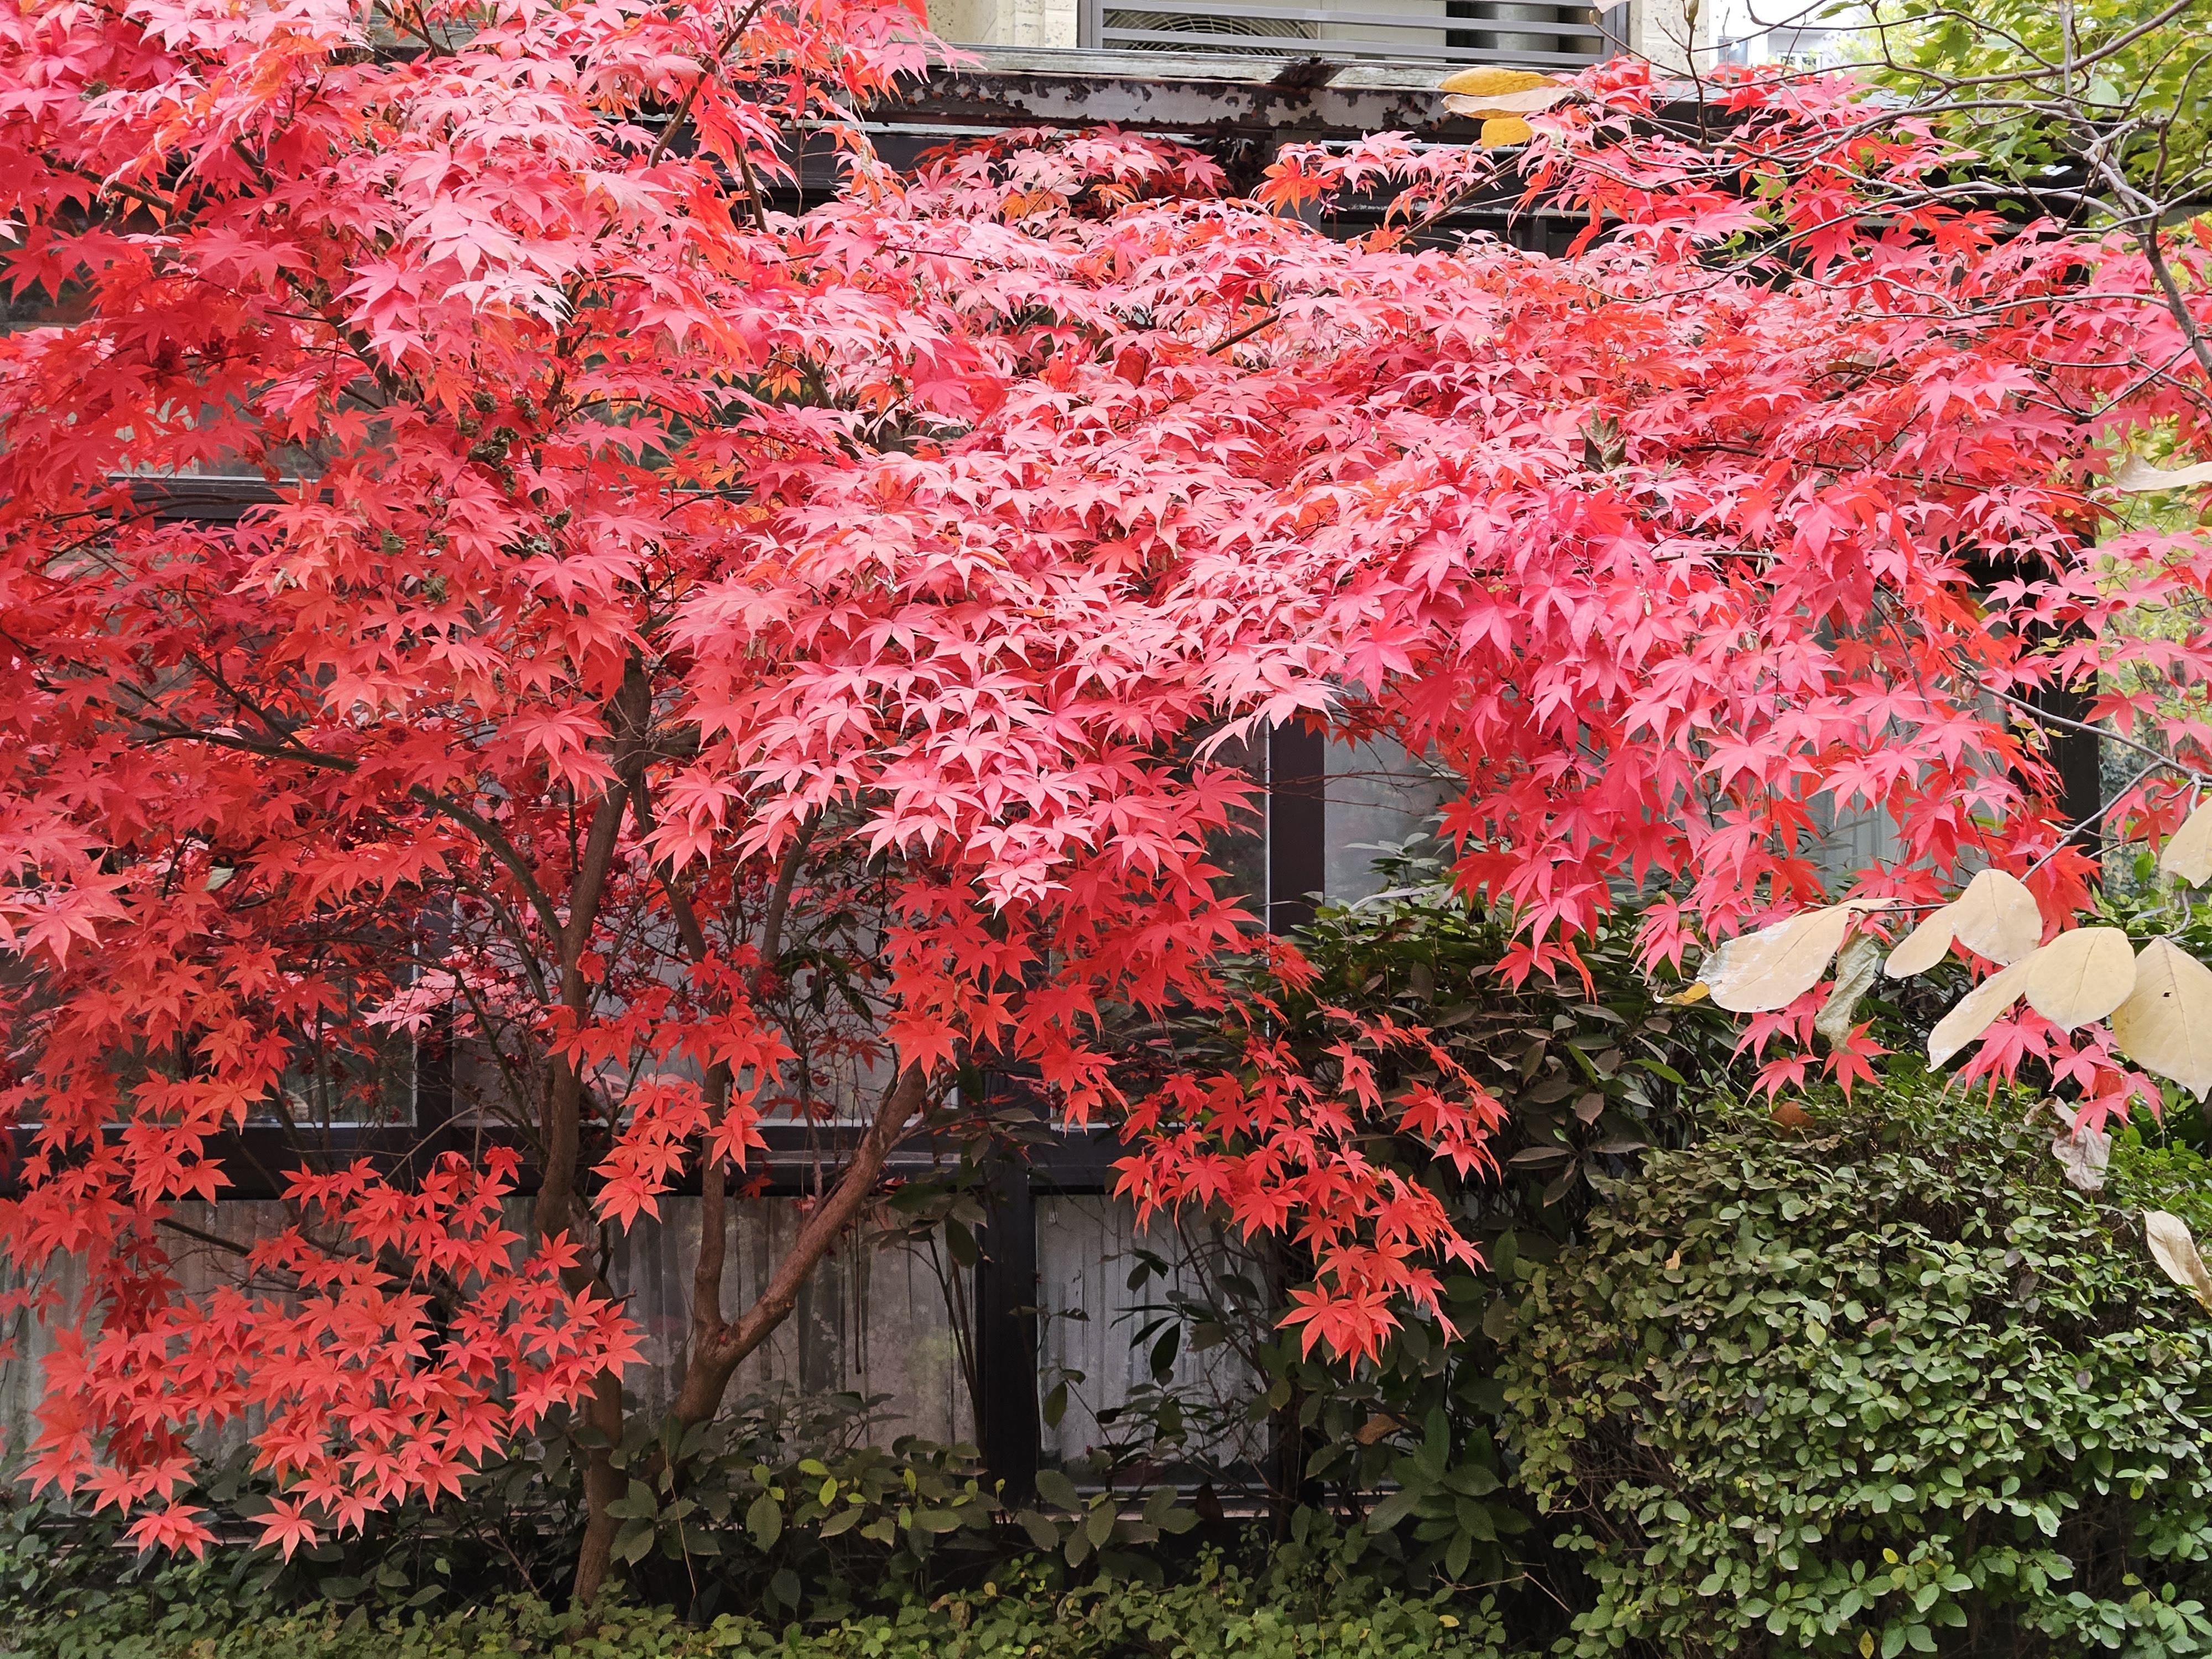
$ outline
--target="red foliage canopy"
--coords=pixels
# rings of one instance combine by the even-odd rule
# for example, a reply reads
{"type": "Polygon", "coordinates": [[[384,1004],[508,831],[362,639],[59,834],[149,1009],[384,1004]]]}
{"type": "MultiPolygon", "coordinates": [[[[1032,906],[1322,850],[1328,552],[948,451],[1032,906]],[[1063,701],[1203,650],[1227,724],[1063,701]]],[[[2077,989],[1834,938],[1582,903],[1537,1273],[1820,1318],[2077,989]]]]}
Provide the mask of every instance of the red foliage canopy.
{"type": "MultiPolygon", "coordinates": [[[[5,1101],[23,1150],[0,1236],[34,1283],[64,1255],[90,1269],[49,1376],[36,1476],[148,1511],[139,1537],[192,1545],[201,1522],[173,1509],[191,1431],[257,1410],[285,1548],[410,1492],[434,1494],[556,1401],[599,1398],[637,1347],[594,1259],[599,1223],[630,1225],[687,1166],[743,1168],[775,1112],[854,1118],[854,1195],[959,1064],[1024,1067],[1073,1121],[1127,1115],[1127,1188],[1146,1206],[1219,1201],[1240,1225],[1296,1231],[1316,1263],[1296,1317],[1346,1356],[1434,1305],[1436,1262],[1470,1252],[1433,1196],[1364,1158],[1362,1136],[1407,1133],[1469,1165],[1498,1109],[1463,1075],[1403,1096],[1375,1062],[1425,1035],[1346,1020],[1338,1071],[1301,1076],[1255,1023],[1247,1068],[1127,1101],[1116,1088],[1111,1026],[1127,1012],[1209,1002],[1249,928],[1206,854],[1247,786],[1206,756],[1215,737],[1296,717],[1398,737],[1467,781],[1448,817],[1464,887],[1518,918],[1512,974],[1575,970],[1574,941],[1632,884],[1670,884],[1646,936],[1655,962],[1818,896],[1809,842],[1832,805],[1885,817],[1898,851],[1865,892],[1925,903],[1965,859],[2027,870],[2054,917],[2083,894],[2035,734],[2004,701],[2130,660],[2195,673],[2203,648],[2118,625],[2212,582],[2200,545],[2097,537],[2105,452],[2162,422],[2196,434],[2177,319],[2133,251],[1943,205],[1941,145],[1838,86],[1744,82],[1710,145],[1662,132],[1643,69],[1593,70],[1522,161],[1529,191],[1589,219],[1564,258],[1431,232],[1499,160],[1382,139],[1284,156],[1255,199],[1231,199],[1202,157],[1122,135],[1017,134],[900,179],[873,160],[847,114],[925,60],[916,17],[876,0],[520,0],[504,7],[30,0],[0,18],[0,261],[29,322],[0,340],[0,928],[14,953],[5,1101]],[[509,1221],[517,1158],[448,1152],[425,1174],[320,1160],[302,1133],[289,1231],[256,1251],[251,1286],[200,1303],[179,1294],[161,1225],[175,1201],[224,1189],[226,1137],[255,1120],[372,1111],[393,1033],[450,1018],[537,1185],[528,1237],[509,1221]],[[203,471],[269,477],[276,500],[232,527],[167,523],[146,503],[203,471]],[[798,216],[768,205],[802,121],[845,147],[837,199],[798,216]],[[1336,240],[1308,212],[1350,191],[1395,198],[1382,231],[1336,240]]],[[[716,1266],[703,1353],[736,1358],[780,1314],[721,1320],[716,1266]]]]}

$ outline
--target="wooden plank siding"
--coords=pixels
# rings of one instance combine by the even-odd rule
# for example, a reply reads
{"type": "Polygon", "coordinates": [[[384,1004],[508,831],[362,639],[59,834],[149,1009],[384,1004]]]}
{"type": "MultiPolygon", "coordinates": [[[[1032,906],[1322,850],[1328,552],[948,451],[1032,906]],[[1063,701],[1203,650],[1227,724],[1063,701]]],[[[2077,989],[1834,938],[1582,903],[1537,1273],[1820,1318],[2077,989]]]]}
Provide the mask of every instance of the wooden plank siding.
{"type": "MultiPolygon", "coordinates": [[[[1128,1437],[1127,1426],[1098,1420],[1154,1382],[1149,1358],[1153,1339],[1139,1345],[1138,1334],[1160,1315],[1172,1290],[1195,1286],[1197,1258],[1206,1243],[1163,1221],[1140,1231],[1131,1204],[1107,1195],[1042,1194],[1036,1200],[1041,1337],[1041,1385],[1048,1389],[1069,1372],[1081,1372],[1084,1381],[1070,1384],[1068,1407],[1059,1425],[1044,1428],[1042,1451],[1046,1464],[1073,1462],[1108,1439],[1128,1437]],[[1153,1276],[1135,1288],[1128,1283],[1140,1249],[1170,1264],[1167,1280],[1153,1276]]],[[[1239,1408],[1255,1392],[1252,1370],[1225,1346],[1195,1353],[1186,1341],[1176,1356],[1168,1380],[1179,1396],[1212,1405],[1218,1415],[1212,1427],[1189,1423],[1192,1446],[1224,1462],[1258,1462],[1265,1452],[1267,1425],[1245,1424],[1239,1408]]]]}

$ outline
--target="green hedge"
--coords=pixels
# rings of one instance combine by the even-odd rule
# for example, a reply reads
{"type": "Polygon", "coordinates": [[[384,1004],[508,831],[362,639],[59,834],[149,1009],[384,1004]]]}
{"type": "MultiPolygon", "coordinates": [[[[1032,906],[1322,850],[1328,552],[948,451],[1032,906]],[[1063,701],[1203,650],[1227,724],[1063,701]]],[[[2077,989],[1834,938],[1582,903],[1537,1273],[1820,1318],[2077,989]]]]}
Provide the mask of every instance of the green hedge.
{"type": "MultiPolygon", "coordinates": [[[[1817,1108],[1810,1128],[1790,1132],[1751,1109],[1721,1116],[1688,1151],[1655,1152],[1588,1215],[1582,1243],[1547,1261],[1498,1253],[1516,1284],[1485,1322],[1499,1345],[1506,1475],[1557,1523],[1578,1572],[1528,1562],[1575,1619],[1559,1659],[1811,1654],[2046,1659],[2106,1651],[2142,1659],[2212,1652],[2212,1322],[2147,1259],[2141,1210],[2170,1209],[2212,1241],[2212,1166],[2197,1154],[2122,1138],[2105,1191],[2087,1196],[2065,1185],[2050,1148],[2052,1119],[2016,1099],[1980,1104],[1914,1079],[1817,1108]]],[[[951,1595],[885,1589],[871,1613],[836,1607],[804,1625],[732,1615],[690,1627],[669,1611],[617,1606],[578,1616],[520,1597],[442,1616],[371,1606],[292,1611],[247,1551],[205,1563],[141,1564],[82,1540],[60,1553],[26,1513],[0,1558],[0,1659],[698,1659],[718,1652],[801,1659],[1503,1659],[1509,1644],[1496,1601],[1408,1594],[1388,1566],[1394,1534],[1300,1529],[1257,1578],[1202,1552],[1177,1583],[1097,1583],[1063,1591],[1066,1570],[1042,1557],[984,1565],[951,1595]]]]}
{"type": "Polygon", "coordinates": [[[1563,1653],[1987,1655],[2015,1659],[2112,1650],[2146,1656],[2212,1650],[2212,1327],[2147,1258],[2131,1182],[2137,1165],[2155,1203],[2204,1186],[2194,1160],[2122,1155],[2112,1186],[2093,1198],[2067,1187],[2050,1149],[2051,1119],[1909,1085],[1826,1107],[1802,1133],[1744,1110],[1690,1150],[1656,1154],[1588,1219],[1586,1244],[1527,1273],[1503,1371],[1521,1482],[1551,1515],[1565,1516],[1594,1589],[1563,1653]]]}
{"type": "Polygon", "coordinates": [[[616,1607],[580,1615],[520,1598],[442,1617],[331,1613],[241,1618],[211,1582],[205,1595],[160,1604],[143,1592],[127,1592],[64,1618],[19,1613],[0,1632],[0,1659],[697,1659],[716,1655],[804,1659],[1499,1659],[1502,1631],[1493,1608],[1403,1596],[1355,1578],[1320,1592],[1255,1582],[1207,1556],[1190,1582],[1162,1589],[1133,1583],[1094,1585],[1054,1595],[1036,1581],[914,1603],[893,1615],[853,1618],[825,1628],[776,1627],[726,1615],[704,1629],[684,1626],[670,1610],[616,1607]]]}

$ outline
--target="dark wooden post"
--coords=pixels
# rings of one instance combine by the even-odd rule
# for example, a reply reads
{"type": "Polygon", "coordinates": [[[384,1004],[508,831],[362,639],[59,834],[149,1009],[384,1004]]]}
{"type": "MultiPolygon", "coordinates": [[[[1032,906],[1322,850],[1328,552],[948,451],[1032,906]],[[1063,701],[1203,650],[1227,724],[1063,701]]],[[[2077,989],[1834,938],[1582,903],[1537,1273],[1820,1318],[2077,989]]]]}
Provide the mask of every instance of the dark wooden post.
{"type": "Polygon", "coordinates": [[[1298,726],[1278,726],[1268,734],[1267,784],[1267,923],[1270,933],[1286,933],[1310,922],[1316,914],[1312,896],[1325,885],[1325,738],[1322,733],[1298,726]]]}
{"type": "Polygon", "coordinates": [[[975,1402],[978,1444],[991,1475],[1004,1483],[1004,1498],[1010,1503],[1024,1502],[1031,1496],[1041,1454],[1036,1309],[1039,1300],[1035,1206],[1030,1170],[1017,1157],[1000,1156],[992,1162],[988,1193],[989,1220],[982,1233],[975,1279],[974,1344],[977,1394],[975,1402]]]}

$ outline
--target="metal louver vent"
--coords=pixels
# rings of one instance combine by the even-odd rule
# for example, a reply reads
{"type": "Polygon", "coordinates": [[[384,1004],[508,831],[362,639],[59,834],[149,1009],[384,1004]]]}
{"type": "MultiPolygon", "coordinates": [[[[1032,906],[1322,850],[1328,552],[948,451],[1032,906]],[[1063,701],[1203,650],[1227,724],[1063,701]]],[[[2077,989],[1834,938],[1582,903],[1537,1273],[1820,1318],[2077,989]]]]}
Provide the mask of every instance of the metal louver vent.
{"type": "Polygon", "coordinates": [[[1626,5],[1594,9],[1587,3],[1562,3],[1560,0],[1218,0],[1204,11],[1186,10],[1190,0],[1081,0],[1084,44],[1104,48],[1163,52],[1201,52],[1283,59],[1319,54],[1330,61],[1378,60],[1449,65],[1499,62],[1517,67],[1573,70],[1621,48],[1626,31],[1626,5]]]}
{"type": "Polygon", "coordinates": [[[1313,39],[1312,25],[1292,19],[1261,16],[1227,17],[1203,13],[1164,12],[1115,8],[1103,10],[1102,21],[1115,44],[1130,49],[1153,51],[1233,51],[1241,56],[1276,57],[1293,55],[1295,49],[1274,48],[1254,42],[1278,40],[1295,41],[1313,39]]]}

